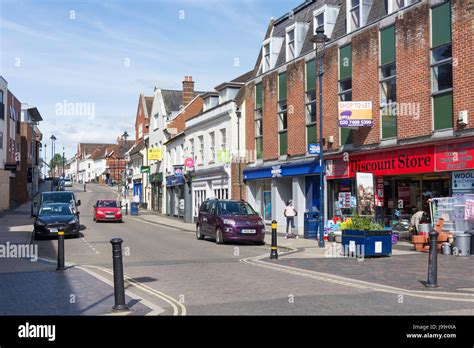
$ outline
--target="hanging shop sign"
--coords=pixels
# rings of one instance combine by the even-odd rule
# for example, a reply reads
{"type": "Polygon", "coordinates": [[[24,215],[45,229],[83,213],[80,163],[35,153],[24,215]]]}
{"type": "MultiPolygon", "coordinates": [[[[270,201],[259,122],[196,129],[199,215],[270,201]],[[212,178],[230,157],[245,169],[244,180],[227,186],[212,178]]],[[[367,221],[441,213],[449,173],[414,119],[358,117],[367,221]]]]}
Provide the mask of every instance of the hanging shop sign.
{"type": "Polygon", "coordinates": [[[173,171],[173,175],[177,177],[181,177],[184,176],[184,170],[183,166],[174,166],[173,171]]]}
{"type": "Polygon", "coordinates": [[[217,159],[219,163],[229,163],[230,161],[230,154],[229,150],[225,149],[222,149],[217,152],[217,159]]]}
{"type": "Polygon", "coordinates": [[[375,194],[376,202],[376,206],[381,207],[384,205],[384,178],[382,177],[377,177],[376,180],[376,196],[375,194]]]}
{"type": "Polygon", "coordinates": [[[357,210],[359,215],[364,216],[373,216],[375,213],[375,209],[374,202],[375,204],[374,185],[374,177],[372,173],[365,173],[358,172],[356,175],[357,201],[357,210]]]}
{"type": "Polygon", "coordinates": [[[320,146],[319,144],[315,144],[311,143],[309,144],[308,145],[308,154],[313,155],[319,155],[320,153],[320,146]]]}
{"type": "Polygon", "coordinates": [[[193,158],[191,157],[189,157],[185,159],[184,163],[185,167],[189,168],[193,168],[195,164],[195,162],[193,158]]]}
{"type": "Polygon", "coordinates": [[[373,123],[372,114],[372,101],[351,101],[349,102],[339,102],[338,106],[339,116],[339,127],[372,127],[373,123]]]}
{"type": "Polygon", "coordinates": [[[140,171],[140,173],[150,173],[150,166],[141,166],[140,171]]]}
{"type": "Polygon", "coordinates": [[[158,161],[162,161],[162,152],[161,148],[149,148],[148,151],[148,160],[152,161],[156,160],[158,161]]]}

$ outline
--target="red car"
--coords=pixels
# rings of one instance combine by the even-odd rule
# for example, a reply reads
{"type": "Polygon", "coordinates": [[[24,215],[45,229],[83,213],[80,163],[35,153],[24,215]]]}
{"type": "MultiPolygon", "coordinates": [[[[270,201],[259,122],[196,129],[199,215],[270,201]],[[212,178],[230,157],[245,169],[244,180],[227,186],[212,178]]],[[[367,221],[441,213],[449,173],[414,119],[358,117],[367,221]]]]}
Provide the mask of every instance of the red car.
{"type": "Polygon", "coordinates": [[[122,222],[122,214],[121,209],[118,204],[116,200],[98,200],[94,206],[94,221],[98,222],[101,221],[113,221],[122,222]]]}

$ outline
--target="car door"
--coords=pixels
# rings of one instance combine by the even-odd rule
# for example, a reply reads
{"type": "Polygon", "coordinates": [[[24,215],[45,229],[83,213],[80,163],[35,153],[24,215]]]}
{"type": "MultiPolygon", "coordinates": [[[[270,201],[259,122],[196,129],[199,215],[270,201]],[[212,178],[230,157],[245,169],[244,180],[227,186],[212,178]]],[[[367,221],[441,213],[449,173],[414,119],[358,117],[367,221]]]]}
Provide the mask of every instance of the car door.
{"type": "Polygon", "coordinates": [[[209,213],[208,214],[208,227],[209,235],[215,237],[215,235],[217,224],[217,205],[218,205],[216,200],[213,200],[208,209],[209,213]]]}
{"type": "Polygon", "coordinates": [[[201,204],[198,216],[198,222],[200,226],[202,234],[207,235],[208,233],[208,228],[207,224],[208,218],[208,210],[209,202],[205,201],[201,204]]]}

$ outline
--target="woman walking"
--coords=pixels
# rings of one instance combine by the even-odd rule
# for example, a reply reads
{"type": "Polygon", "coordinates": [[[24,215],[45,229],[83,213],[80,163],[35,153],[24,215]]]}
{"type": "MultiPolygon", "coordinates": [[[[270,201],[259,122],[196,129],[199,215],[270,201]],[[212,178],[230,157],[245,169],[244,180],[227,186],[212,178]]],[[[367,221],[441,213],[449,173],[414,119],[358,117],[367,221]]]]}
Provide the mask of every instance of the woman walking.
{"type": "Polygon", "coordinates": [[[284,211],[284,216],[286,217],[287,223],[286,227],[285,240],[289,237],[294,238],[292,237],[296,237],[298,240],[298,235],[294,236],[291,229],[290,234],[289,232],[290,226],[292,230],[293,229],[295,228],[294,219],[296,215],[297,217],[297,212],[293,205],[293,201],[290,199],[287,203],[286,207],[284,211]]]}

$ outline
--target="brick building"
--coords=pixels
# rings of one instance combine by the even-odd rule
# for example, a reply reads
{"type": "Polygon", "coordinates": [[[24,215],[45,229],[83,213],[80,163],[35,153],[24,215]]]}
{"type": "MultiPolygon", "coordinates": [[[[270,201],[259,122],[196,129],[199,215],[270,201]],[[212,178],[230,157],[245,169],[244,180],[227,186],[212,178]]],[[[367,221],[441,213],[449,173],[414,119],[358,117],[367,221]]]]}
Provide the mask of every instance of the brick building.
{"type": "MultiPolygon", "coordinates": [[[[325,210],[327,217],[353,213],[356,193],[355,172],[371,172],[380,186],[376,193],[379,212],[388,219],[396,208],[406,211],[425,208],[426,197],[452,195],[452,172],[474,169],[474,122],[469,114],[474,107],[471,88],[474,81],[473,56],[469,53],[474,33],[473,0],[430,1],[400,0],[375,1],[331,0],[307,1],[280,18],[271,21],[255,66],[255,77],[246,84],[246,148],[255,154],[244,174],[248,189],[248,200],[269,220],[276,219],[282,226],[284,202],[292,198],[299,213],[296,221],[298,233],[302,233],[304,220],[302,212],[319,208],[319,184],[320,162],[317,154],[311,154],[312,145],[319,145],[319,95],[315,46],[311,40],[320,26],[328,37],[323,65],[323,147],[327,162],[325,168],[326,189],[325,210]],[[339,102],[372,102],[365,105],[372,116],[371,122],[348,126],[347,119],[339,117],[339,102]],[[345,205],[342,199],[349,195],[352,203],[345,205]]],[[[347,104],[340,107],[356,107],[364,104],[347,104]]]]}

